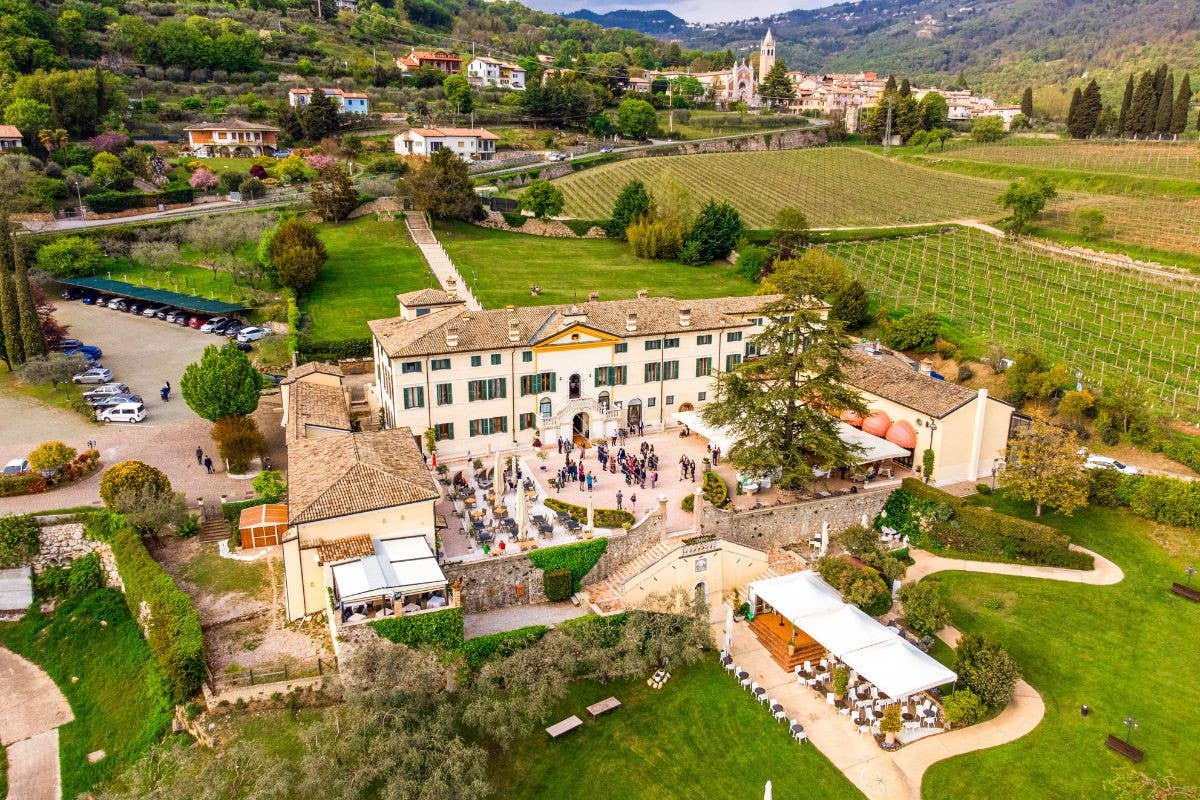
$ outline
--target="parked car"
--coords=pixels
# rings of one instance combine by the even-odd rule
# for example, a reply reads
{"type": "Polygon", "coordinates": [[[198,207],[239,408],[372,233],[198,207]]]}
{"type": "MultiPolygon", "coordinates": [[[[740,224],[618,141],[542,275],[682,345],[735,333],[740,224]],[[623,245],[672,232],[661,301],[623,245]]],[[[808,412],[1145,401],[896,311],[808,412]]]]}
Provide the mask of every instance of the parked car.
{"type": "Polygon", "coordinates": [[[76,349],[82,346],[83,342],[76,338],[64,338],[59,344],[57,349],[61,352],[66,353],[76,349]]]}
{"type": "Polygon", "coordinates": [[[98,298],[94,295],[88,294],[84,294],[81,298],[81,303],[88,305],[96,305],[98,298]]]}
{"type": "Polygon", "coordinates": [[[129,393],[124,393],[102,398],[90,403],[93,409],[100,410],[130,403],[143,403],[141,396],[129,393]]]}
{"type": "Polygon", "coordinates": [[[243,328],[237,335],[237,341],[247,343],[257,341],[263,338],[269,334],[268,330],[261,327],[254,326],[243,328]]]}
{"type": "Polygon", "coordinates": [[[227,335],[230,329],[243,327],[243,323],[239,320],[235,318],[230,318],[212,331],[214,333],[220,335],[227,335]]]}
{"type": "Polygon", "coordinates": [[[30,467],[29,463],[26,459],[19,458],[10,460],[3,468],[2,475],[16,475],[30,472],[30,467]]]}
{"type": "Polygon", "coordinates": [[[235,345],[239,351],[246,353],[253,352],[253,345],[247,342],[235,341],[235,345]]]}
{"type": "Polygon", "coordinates": [[[552,162],[561,162],[566,160],[566,155],[561,152],[554,152],[549,155],[549,160],[552,162]]]}
{"type": "Polygon", "coordinates": [[[191,316],[187,322],[188,327],[199,330],[207,321],[207,317],[197,316],[191,316]]]}
{"type": "Polygon", "coordinates": [[[100,365],[96,365],[72,377],[73,384],[105,384],[111,382],[113,377],[112,371],[100,365]]]}
{"type": "Polygon", "coordinates": [[[224,328],[221,335],[231,338],[235,338],[241,331],[247,327],[240,322],[236,322],[224,328]]]}
{"type": "Polygon", "coordinates": [[[1090,469],[1112,469],[1126,475],[1136,475],[1140,474],[1140,470],[1135,466],[1126,464],[1118,460],[1113,458],[1095,454],[1089,454],[1085,462],[1085,468],[1090,469]]]}
{"type": "Polygon", "coordinates": [[[114,310],[123,311],[127,309],[127,304],[125,300],[121,298],[112,298],[106,305],[109,309],[114,310]]]}
{"type": "Polygon", "coordinates": [[[60,294],[62,299],[70,301],[80,299],[83,295],[82,290],[73,287],[69,287],[60,294]]]}
{"type": "Polygon", "coordinates": [[[85,357],[90,361],[94,361],[100,358],[104,354],[100,347],[91,345],[81,344],[76,347],[69,350],[65,350],[64,354],[69,356],[78,355],[85,357]]]}
{"type": "Polygon", "coordinates": [[[200,328],[201,332],[208,333],[218,333],[217,329],[231,321],[231,318],[222,316],[218,316],[208,320],[200,328]]]}
{"type": "Polygon", "coordinates": [[[96,418],[103,422],[122,422],[137,423],[145,420],[147,415],[143,402],[125,402],[102,410],[97,413],[96,418]]]}
{"type": "Polygon", "coordinates": [[[127,313],[138,315],[144,310],[145,304],[140,301],[133,301],[128,303],[125,309],[127,313]]]}
{"type": "Polygon", "coordinates": [[[156,318],[169,322],[174,322],[175,318],[180,311],[172,306],[166,306],[156,314],[156,318]]]}
{"type": "Polygon", "coordinates": [[[286,158],[292,154],[290,149],[285,149],[283,150],[278,150],[273,153],[273,157],[277,159],[281,159],[286,158]]]}
{"type": "Polygon", "coordinates": [[[613,152],[613,148],[610,146],[605,146],[598,151],[602,154],[609,154],[613,152]]]}
{"type": "Polygon", "coordinates": [[[157,316],[158,312],[164,309],[166,307],[150,304],[143,310],[142,315],[147,318],[153,318],[157,316]]]}
{"type": "Polygon", "coordinates": [[[119,382],[111,382],[99,386],[94,389],[84,392],[82,396],[85,400],[90,401],[95,398],[119,395],[129,392],[129,388],[126,384],[119,382]]]}

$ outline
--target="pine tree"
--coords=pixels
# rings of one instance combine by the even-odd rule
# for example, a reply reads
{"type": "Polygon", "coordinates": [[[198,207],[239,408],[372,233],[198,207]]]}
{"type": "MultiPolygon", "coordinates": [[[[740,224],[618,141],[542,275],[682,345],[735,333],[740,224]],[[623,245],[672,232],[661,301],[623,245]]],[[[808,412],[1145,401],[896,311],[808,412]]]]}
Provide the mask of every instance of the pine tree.
{"type": "Polygon", "coordinates": [[[1134,77],[1131,72],[1128,77],[1122,99],[1118,116],[1116,133],[1118,137],[1124,136],[1128,131],[1130,120],[1129,118],[1134,91],[1134,77]]]}
{"type": "Polygon", "coordinates": [[[766,100],[768,107],[787,106],[788,102],[796,96],[793,84],[787,74],[787,68],[785,62],[777,61],[766,74],[759,86],[759,95],[766,100]]]}
{"type": "Polygon", "coordinates": [[[1033,92],[1032,87],[1025,87],[1021,101],[1021,112],[1027,119],[1031,121],[1033,117],[1033,92]]]}
{"type": "Polygon", "coordinates": [[[312,99],[304,111],[301,121],[306,138],[315,142],[336,133],[339,127],[338,116],[338,110],[332,99],[327,96],[320,90],[313,92],[312,99]]]}
{"type": "Polygon", "coordinates": [[[1168,73],[1164,82],[1160,95],[1155,117],[1154,132],[1161,135],[1169,135],[1174,105],[1174,79],[1173,74],[1168,73]]]}
{"type": "Polygon", "coordinates": [[[1066,119],[1066,125],[1072,137],[1075,137],[1075,121],[1082,98],[1082,92],[1080,88],[1076,87],[1072,94],[1066,119]]]}
{"type": "Polygon", "coordinates": [[[1152,135],[1157,107],[1157,100],[1154,88],[1154,75],[1146,70],[1139,79],[1134,92],[1129,114],[1127,132],[1136,136],[1147,136],[1152,135]]]}
{"type": "Polygon", "coordinates": [[[1191,87],[1189,74],[1184,73],[1180,84],[1178,93],[1173,106],[1171,124],[1168,133],[1175,134],[1183,133],[1187,124],[1187,115],[1193,93],[1191,87]]]}
{"type": "Polygon", "coordinates": [[[1083,139],[1091,135],[1095,130],[1102,108],[1102,100],[1099,86],[1093,79],[1081,93],[1077,88],[1072,97],[1072,109],[1068,121],[1068,129],[1072,138],[1083,139]]]}

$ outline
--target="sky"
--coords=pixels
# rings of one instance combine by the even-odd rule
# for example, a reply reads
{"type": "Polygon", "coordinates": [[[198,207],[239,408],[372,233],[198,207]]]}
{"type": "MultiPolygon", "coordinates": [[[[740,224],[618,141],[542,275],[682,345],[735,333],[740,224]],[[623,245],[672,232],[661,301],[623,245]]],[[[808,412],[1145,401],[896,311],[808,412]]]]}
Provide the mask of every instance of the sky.
{"type": "Polygon", "coordinates": [[[757,0],[753,2],[739,2],[728,0],[524,0],[527,5],[544,11],[567,12],[585,8],[598,13],[622,9],[667,10],[690,22],[706,22],[729,21],[770,15],[800,8],[816,8],[832,4],[835,0],[757,0]]]}

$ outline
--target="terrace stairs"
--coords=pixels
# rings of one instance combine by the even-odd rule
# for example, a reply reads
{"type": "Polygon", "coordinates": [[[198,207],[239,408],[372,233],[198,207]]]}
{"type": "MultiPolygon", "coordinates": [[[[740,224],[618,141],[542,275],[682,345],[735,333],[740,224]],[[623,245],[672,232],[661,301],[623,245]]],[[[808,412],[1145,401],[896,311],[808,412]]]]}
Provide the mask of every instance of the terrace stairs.
{"type": "Polygon", "coordinates": [[[460,273],[430,227],[424,214],[417,211],[405,211],[406,225],[414,242],[420,250],[434,276],[445,291],[462,299],[470,310],[477,311],[482,310],[482,306],[471,290],[464,282],[460,273]]]}
{"type": "Polygon", "coordinates": [[[624,583],[660,561],[680,548],[681,543],[677,541],[665,541],[659,543],[632,561],[624,565],[606,579],[586,588],[592,610],[599,615],[606,616],[618,614],[624,610],[621,594],[624,583]]]}

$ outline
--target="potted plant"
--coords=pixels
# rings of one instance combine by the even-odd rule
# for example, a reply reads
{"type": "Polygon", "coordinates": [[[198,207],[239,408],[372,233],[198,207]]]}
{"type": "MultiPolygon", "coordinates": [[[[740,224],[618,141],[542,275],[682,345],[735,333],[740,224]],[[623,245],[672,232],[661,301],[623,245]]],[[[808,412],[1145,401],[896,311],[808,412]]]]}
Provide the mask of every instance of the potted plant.
{"type": "Polygon", "coordinates": [[[893,704],[888,706],[880,723],[880,729],[885,735],[885,745],[889,747],[895,746],[895,735],[901,730],[902,724],[900,708],[898,704],[893,704]]]}
{"type": "Polygon", "coordinates": [[[788,656],[790,657],[794,656],[795,652],[796,637],[795,633],[795,629],[793,626],[787,645],[788,656]]]}
{"type": "Polygon", "coordinates": [[[846,694],[849,682],[849,669],[842,664],[836,668],[833,673],[833,686],[836,700],[841,700],[846,694]]]}
{"type": "Polygon", "coordinates": [[[747,602],[743,602],[739,609],[741,617],[753,621],[753,612],[749,603],[747,602]]]}

